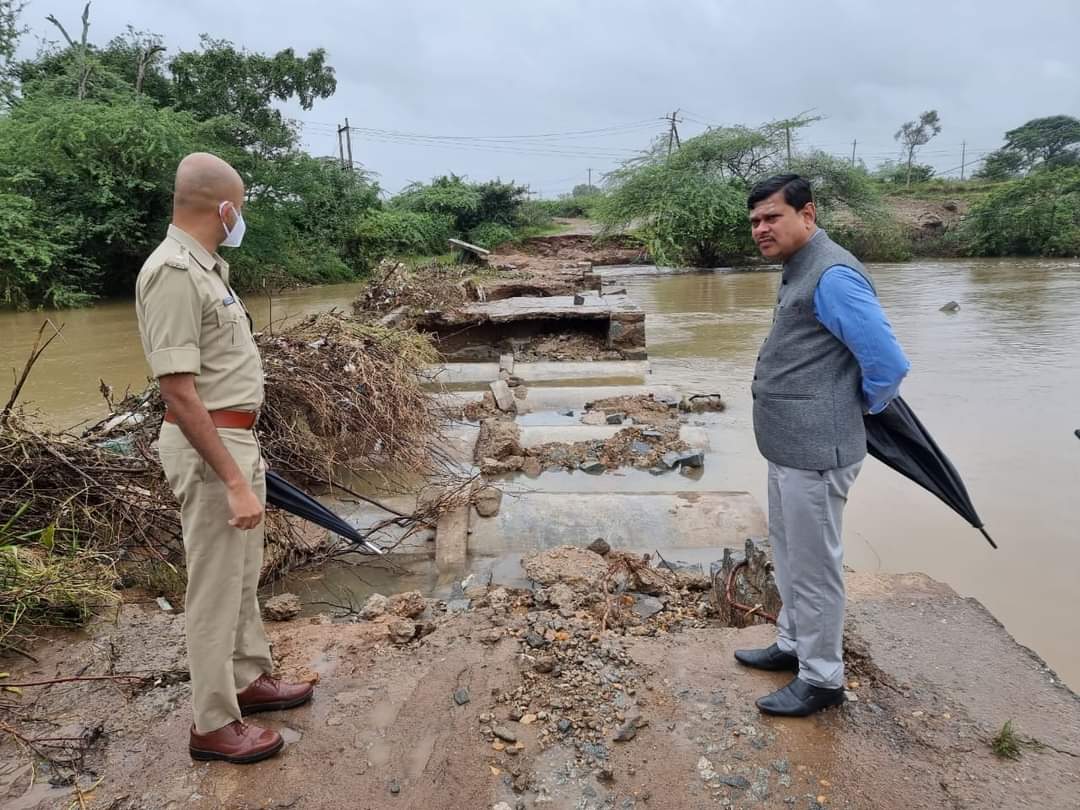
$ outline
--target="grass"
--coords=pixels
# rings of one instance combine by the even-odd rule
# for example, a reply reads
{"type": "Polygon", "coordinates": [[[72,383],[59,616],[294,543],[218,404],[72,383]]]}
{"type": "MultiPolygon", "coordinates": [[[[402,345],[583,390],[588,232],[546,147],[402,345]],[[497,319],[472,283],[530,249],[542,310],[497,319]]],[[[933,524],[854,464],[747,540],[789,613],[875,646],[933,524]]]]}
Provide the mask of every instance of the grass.
{"type": "Polygon", "coordinates": [[[903,197],[919,199],[958,199],[975,200],[980,199],[1003,184],[996,182],[969,180],[962,181],[956,180],[933,179],[923,183],[916,183],[909,187],[880,184],[879,188],[885,198],[894,197],[903,197]]]}
{"type": "Polygon", "coordinates": [[[1002,728],[991,742],[991,748],[994,754],[1002,758],[1016,760],[1020,758],[1023,742],[1014,730],[1011,720],[1005,722],[1002,728]]]}
{"type": "Polygon", "coordinates": [[[450,266],[458,263],[457,256],[453,251],[440,254],[427,254],[423,255],[394,257],[393,260],[401,262],[410,270],[417,270],[435,266],[450,266]]]}
{"type": "Polygon", "coordinates": [[[68,555],[44,548],[38,543],[28,545],[6,542],[0,546],[0,650],[27,634],[46,627],[76,627],[84,624],[101,609],[114,606],[120,598],[113,587],[116,577],[111,561],[105,556],[87,549],[79,549],[68,555]]]}

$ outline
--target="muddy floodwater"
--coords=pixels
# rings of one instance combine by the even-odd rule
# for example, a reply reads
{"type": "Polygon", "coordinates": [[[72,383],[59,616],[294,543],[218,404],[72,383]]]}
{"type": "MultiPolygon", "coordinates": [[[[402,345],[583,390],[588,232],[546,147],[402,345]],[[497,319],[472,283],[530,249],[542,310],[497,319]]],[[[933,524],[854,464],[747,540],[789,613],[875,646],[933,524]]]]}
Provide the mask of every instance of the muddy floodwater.
{"type": "MultiPolygon", "coordinates": [[[[962,474],[978,510],[1000,547],[995,553],[977,532],[932,497],[872,460],[867,462],[851,496],[845,529],[847,565],[860,570],[922,571],[983,602],[1014,636],[1044,657],[1073,688],[1080,688],[1080,634],[1075,619],[1080,602],[1080,443],[1073,432],[1080,427],[1080,263],[1064,261],[935,261],[872,267],[879,292],[913,367],[902,393],[962,474]],[[938,311],[949,300],[961,307],[952,315],[938,311]]],[[[756,451],[751,430],[749,382],[758,348],[768,329],[779,276],[769,273],[657,273],[646,268],[605,268],[646,312],[652,383],[667,383],[695,393],[722,392],[729,406],[724,414],[705,419],[712,448],[701,479],[659,479],[629,471],[620,480],[627,490],[683,489],[748,490],[765,504],[765,464],[756,451]]],[[[142,386],[145,374],[131,302],[109,302],[91,310],[48,314],[65,332],[39,364],[23,396],[55,427],[102,416],[99,378],[119,389],[142,386]]],[[[270,301],[253,296],[247,300],[260,329],[269,321],[334,307],[347,309],[358,287],[347,285],[292,292],[270,301]]],[[[44,315],[38,313],[0,314],[0,369],[20,368],[44,315]]],[[[544,475],[544,489],[583,490],[599,479],[582,474],[544,475]]]]}

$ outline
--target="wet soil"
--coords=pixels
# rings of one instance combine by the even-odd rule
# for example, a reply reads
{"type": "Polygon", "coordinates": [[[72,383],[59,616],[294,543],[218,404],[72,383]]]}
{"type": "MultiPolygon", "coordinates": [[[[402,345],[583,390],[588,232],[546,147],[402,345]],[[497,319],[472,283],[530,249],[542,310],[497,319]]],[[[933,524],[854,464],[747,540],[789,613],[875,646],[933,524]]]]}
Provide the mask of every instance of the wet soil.
{"type": "MultiPolygon", "coordinates": [[[[138,671],[161,674],[139,687],[102,682],[58,685],[23,697],[33,719],[18,726],[27,736],[57,736],[59,728],[100,728],[79,760],[66,767],[39,764],[31,787],[26,755],[6,737],[0,747],[0,780],[5,808],[67,807],[75,798],[70,779],[85,787],[101,780],[85,797],[86,806],[108,808],[426,808],[483,810],[504,802],[511,808],[895,808],[1070,808],[1080,793],[1080,701],[1029,651],[1018,646],[980,605],[923,576],[849,575],[848,679],[851,702],[806,720],[776,719],[758,715],[752,700],[784,683],[785,675],[740,669],[731,658],[734,648],[769,644],[775,633],[767,625],[737,629],[711,626],[702,594],[686,587],[602,598],[588,578],[573,588],[557,582],[535,592],[471,587],[471,607],[451,614],[443,602],[432,605],[431,633],[403,644],[393,643],[387,621],[332,624],[327,617],[268,626],[280,670],[287,677],[319,677],[315,700],[309,706],[258,718],[288,739],[282,755],[249,767],[191,762],[184,747],[190,718],[178,617],[132,604],[89,637],[66,633],[33,650],[41,662],[9,661],[14,678],[138,671]],[[1015,762],[992,755],[988,740],[1006,718],[1029,743],[1015,762]],[[601,623],[611,597],[660,611],[643,620],[627,605],[625,622],[601,623]]],[[[613,576],[609,559],[595,575],[613,576]]]]}
{"type": "Polygon", "coordinates": [[[514,359],[519,362],[554,361],[604,361],[621,360],[624,356],[622,352],[608,347],[606,337],[588,333],[572,332],[570,333],[548,333],[539,335],[531,342],[513,347],[514,359]]]}
{"type": "Polygon", "coordinates": [[[493,267],[519,270],[527,269],[534,272],[569,266],[575,263],[586,263],[594,266],[621,265],[642,263],[648,260],[647,252],[638,240],[628,236],[614,236],[603,240],[593,235],[574,233],[530,239],[517,243],[506,243],[487,259],[493,267]]]}

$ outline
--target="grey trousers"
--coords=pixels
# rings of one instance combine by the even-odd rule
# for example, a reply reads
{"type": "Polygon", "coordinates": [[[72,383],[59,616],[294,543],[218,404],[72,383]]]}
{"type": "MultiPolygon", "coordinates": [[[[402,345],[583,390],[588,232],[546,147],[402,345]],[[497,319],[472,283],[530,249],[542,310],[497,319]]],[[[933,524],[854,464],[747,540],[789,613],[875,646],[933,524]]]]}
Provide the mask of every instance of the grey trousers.
{"type": "Polygon", "coordinates": [[[844,685],[842,638],[846,597],[843,576],[842,519],[848,493],[862,467],[862,462],[845,467],[818,472],[786,467],[769,462],[769,523],[777,585],[783,604],[778,619],[778,645],[781,650],[797,654],[800,663],[799,678],[819,687],[836,688],[844,685]]]}

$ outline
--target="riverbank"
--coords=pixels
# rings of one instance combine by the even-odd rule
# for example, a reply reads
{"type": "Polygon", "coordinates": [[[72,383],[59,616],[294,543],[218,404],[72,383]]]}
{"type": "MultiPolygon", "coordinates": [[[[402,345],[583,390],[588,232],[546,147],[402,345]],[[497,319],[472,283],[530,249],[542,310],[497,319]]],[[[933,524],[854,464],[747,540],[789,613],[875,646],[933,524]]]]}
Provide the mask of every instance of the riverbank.
{"type": "Polygon", "coordinates": [[[281,756],[251,767],[191,763],[184,748],[190,717],[182,644],[182,618],[145,605],[125,605],[115,623],[100,624],[89,635],[61,635],[39,650],[40,662],[12,661],[12,680],[29,681],[77,672],[90,677],[136,672],[145,677],[136,687],[89,681],[27,690],[44,709],[32,733],[82,740],[78,761],[43,767],[31,789],[26,761],[7,743],[2,768],[7,807],[25,810],[63,805],[75,799],[71,778],[86,790],[86,806],[128,810],[190,808],[335,808],[349,802],[368,808],[648,808],[671,810],[693,807],[905,808],[1070,807],[1080,789],[1080,702],[1032,652],[1019,646],[982,606],[921,575],[848,574],[850,604],[846,643],[849,703],[807,720],[766,718],[754,709],[752,699],[782,684],[784,676],[745,670],[732,661],[733,649],[769,643],[773,631],[763,626],[736,629],[715,624],[707,595],[691,582],[653,598],[627,590],[637,615],[604,630],[594,577],[609,568],[598,554],[597,563],[547,578],[543,591],[471,586],[457,603],[404,599],[390,605],[400,614],[338,620],[325,616],[268,625],[281,675],[319,680],[314,703],[291,712],[262,715],[260,721],[281,731],[288,744],[281,756]],[[1010,719],[1021,741],[1017,759],[999,758],[991,749],[993,738],[1010,719]]]}
{"type": "MultiPolygon", "coordinates": [[[[634,634],[630,625],[628,637],[620,631],[596,632],[595,618],[559,615],[543,619],[550,624],[539,628],[531,614],[551,613],[538,590],[515,591],[509,597],[496,597],[494,605],[486,589],[472,592],[469,609],[463,613],[460,598],[466,589],[443,591],[450,584],[438,569],[424,593],[448,596],[447,606],[458,599],[451,616],[438,603],[426,602],[424,616],[380,620],[371,625],[318,616],[274,628],[276,651],[286,674],[307,672],[322,675],[328,695],[346,695],[332,712],[315,716],[311,723],[290,729],[286,736],[297,745],[286,755],[299,757],[300,768],[293,768],[287,758],[262,773],[259,785],[213,768],[192,769],[183,752],[186,686],[178,682],[185,664],[175,656],[181,649],[179,619],[160,612],[155,605],[125,606],[115,631],[124,634],[127,622],[147,623],[131,643],[111,630],[95,629],[95,642],[73,638],[50,642],[73,660],[89,660],[89,649],[110,651],[103,659],[109,675],[138,673],[141,686],[131,692],[108,687],[64,686],[50,690],[36,705],[38,719],[53,717],[53,707],[58,705],[60,718],[77,715],[77,704],[100,708],[97,694],[120,701],[101,710],[108,717],[124,717],[123,724],[105,743],[132,736],[103,760],[87,759],[92,765],[80,785],[89,785],[102,776],[135,784],[135,772],[125,762],[146,763],[133,741],[144,737],[155,743],[149,748],[168,764],[171,782],[154,779],[149,784],[179,801],[183,789],[208,807],[261,806],[252,793],[262,782],[281,786],[283,794],[294,780],[303,787],[292,795],[275,796],[274,803],[322,799],[321,785],[340,780],[350,790],[399,803],[408,786],[421,786],[417,801],[424,805],[425,795],[460,797],[461,805],[483,807],[504,800],[513,808],[519,800],[504,789],[513,790],[513,782],[525,773],[517,763],[528,762],[532,773],[548,774],[548,795],[575,807],[615,792],[620,802],[645,800],[633,793],[635,776],[666,788],[659,796],[654,789],[651,802],[686,793],[688,785],[703,792],[701,801],[712,801],[711,792],[732,789],[719,799],[729,799],[738,807],[761,791],[759,760],[735,747],[729,757],[724,753],[724,739],[710,739],[706,730],[689,719],[710,711],[709,700],[727,700],[742,712],[717,713],[720,724],[755,725],[751,697],[760,694],[760,675],[748,681],[731,669],[730,649],[743,644],[757,643],[758,635],[744,641],[740,634],[766,633],[722,627],[707,606],[699,612],[701,596],[681,595],[674,602],[660,599],[662,609],[654,616],[658,636],[634,634]],[[526,741],[526,752],[503,740],[503,750],[493,748],[494,740],[480,733],[460,747],[464,750],[430,760],[429,754],[453,734],[456,743],[465,737],[453,714],[472,710],[438,709],[441,685],[454,682],[450,695],[459,688],[458,672],[475,678],[485,696],[494,688],[489,678],[509,679],[509,683],[525,686],[530,661],[518,658],[516,649],[503,650],[490,631],[500,628],[500,640],[508,627],[542,638],[541,648],[567,640],[581,629],[586,647],[567,648],[586,662],[593,660],[591,646],[608,640],[629,645],[615,652],[619,668],[632,667],[635,694],[670,692],[672,683],[690,691],[673,697],[670,712],[675,728],[655,739],[652,735],[657,725],[635,728],[635,740],[653,741],[655,749],[635,749],[606,738],[604,721],[575,714],[573,720],[589,729],[589,745],[602,745],[614,763],[623,750],[640,751],[642,759],[663,759],[648,752],[675,750],[690,758],[673,772],[657,764],[633,761],[607,769],[600,761],[576,763],[581,751],[576,742],[572,754],[562,750],[530,760],[533,721],[509,727],[510,734],[526,741]],[[390,782],[380,782],[388,766],[403,761],[423,761],[404,776],[396,775],[398,793],[390,792],[390,782]],[[494,766],[500,773],[492,776],[511,776],[510,784],[481,782],[467,766],[479,761],[481,774],[494,766]],[[337,771],[356,760],[350,756],[352,749],[371,751],[370,763],[349,776],[337,771]],[[401,687],[400,691],[366,693],[366,688],[383,675],[401,687]],[[696,682],[723,674],[726,680],[711,689],[719,691],[694,693],[691,678],[696,682]],[[126,646],[154,656],[165,656],[158,664],[148,664],[138,657],[115,657],[126,646]],[[160,678],[168,693],[154,692],[141,677],[156,672],[172,673],[160,678]],[[147,715],[141,701],[144,693],[171,705],[147,715]],[[318,785],[305,781],[307,772],[331,773],[318,785]],[[693,735],[688,740],[679,736],[679,717],[693,735]],[[505,656],[519,668],[515,670],[500,669],[505,656]],[[695,659],[707,662],[708,672],[693,669],[695,659]],[[346,685],[328,686],[331,676],[344,678],[346,685]],[[670,644],[652,647],[656,638],[668,638],[670,644]],[[556,790],[571,785],[576,793],[565,795],[556,790]],[[364,726],[349,725],[355,715],[364,721],[364,726]],[[378,707],[389,701],[394,715],[386,719],[390,709],[378,707]],[[679,651],[685,647],[692,658],[684,660],[679,651]],[[686,780],[683,766],[689,766],[692,779],[686,780]],[[332,748],[312,741],[331,740],[332,748]],[[469,644],[452,640],[467,635],[469,644]],[[515,625],[523,615],[527,628],[515,625]],[[433,730],[429,718],[441,718],[433,730]],[[570,755],[572,775],[564,767],[570,755]],[[694,699],[678,708],[680,698],[694,699]],[[718,777],[729,776],[733,782],[725,784],[718,777]],[[569,624],[558,630],[550,622],[569,624]],[[601,729],[588,728],[592,719],[601,729]],[[129,716],[128,703],[137,704],[129,716]],[[706,765],[697,769],[703,755],[706,765]]],[[[846,807],[875,806],[868,785],[883,796],[899,796],[897,807],[966,806],[934,804],[940,797],[933,786],[941,781],[957,782],[952,791],[966,800],[989,785],[996,790],[1000,777],[991,772],[996,760],[969,760],[978,746],[969,746],[974,725],[962,728],[965,735],[956,746],[968,746],[957,752],[937,738],[916,736],[893,739],[891,722],[907,718],[939,717],[919,702],[934,694],[943,720],[959,716],[953,712],[954,703],[966,708],[971,723],[978,723],[978,740],[985,743],[1006,720],[1012,719],[1022,734],[1049,740],[1053,747],[1076,752],[1054,741],[1053,735],[1044,729],[1041,690],[1031,691],[1039,705],[996,718],[995,711],[1010,704],[1003,702],[994,679],[1000,671],[1006,684],[1029,682],[1015,676],[1025,665],[1036,680],[1053,676],[1032,655],[1017,647],[1000,624],[990,631],[985,627],[993,622],[982,609],[975,610],[982,619],[960,617],[965,600],[960,600],[949,588],[925,583],[923,578],[870,573],[876,566],[892,570],[946,570],[950,583],[961,583],[964,592],[988,593],[991,599],[1016,598],[1027,605],[1026,613],[999,612],[1013,628],[1018,621],[1028,618],[1052,639],[1067,637],[1067,632],[1053,625],[1055,619],[1065,619],[1067,611],[1038,611],[1035,596],[1059,606],[1068,602],[1069,587],[1060,595],[1058,572],[1071,570],[1061,562],[1068,554],[1052,544],[1058,536],[1068,540],[1068,515],[1055,520],[1053,492],[1039,493],[1044,502],[1039,517],[1043,528],[1028,544],[1014,542],[1024,534],[1033,512],[1017,508],[1018,525],[1010,523],[1009,503],[1030,504],[1030,500],[1005,497],[986,484],[1003,469],[997,455],[1002,450],[1011,453],[1014,439],[1038,449],[1039,470],[1028,470],[1033,483],[1049,475],[1048,483],[1068,480],[1068,474],[1054,474],[1056,464],[1069,461],[1055,454],[1056,444],[1044,446],[1016,429],[987,443],[984,438],[976,439],[981,455],[972,456],[965,432],[992,418],[983,412],[991,402],[999,411],[1028,388],[1009,374],[1025,370],[1048,349],[1038,329],[1026,328],[1027,302],[1053,288],[1053,300],[1065,306],[1065,313],[1073,312],[1068,302],[1077,291],[1068,285],[1067,269],[1042,265],[1019,267],[1015,277],[1003,277],[1001,268],[980,265],[935,266],[935,272],[925,273],[920,268],[873,268],[891,317],[918,368],[911,381],[921,414],[942,439],[971,487],[978,505],[988,507],[984,514],[999,540],[1009,537],[998,557],[974,542],[969,530],[923,492],[899,486],[896,477],[870,467],[860,480],[859,492],[852,502],[847,525],[849,561],[865,573],[851,576],[852,620],[860,615],[857,601],[878,598],[863,595],[858,579],[874,582],[873,589],[891,594],[896,598],[882,603],[878,657],[887,660],[896,651],[902,659],[888,666],[873,658],[873,665],[890,674],[903,696],[907,682],[910,703],[889,703],[890,690],[869,700],[883,710],[880,716],[856,716],[849,724],[852,736],[793,737],[787,725],[768,726],[787,747],[782,748],[791,762],[804,756],[808,775],[801,794],[787,792],[779,771],[769,773],[769,800],[817,801],[818,794],[835,803],[828,793],[813,794],[813,781],[844,785],[846,807]],[[988,636],[1003,640],[989,647],[993,657],[981,660],[982,672],[960,670],[952,662],[956,649],[975,660],[970,646],[988,636]],[[995,377],[986,377],[983,359],[998,340],[1012,341],[1012,354],[995,352],[995,377]],[[918,780],[906,770],[893,772],[883,765],[889,756],[903,756],[915,764],[918,780]],[[976,773],[970,786],[947,775],[935,760],[942,750],[949,753],[944,759],[958,774],[976,773]],[[938,311],[942,294],[962,303],[960,314],[946,315],[938,311]],[[990,382],[993,397],[975,393],[971,402],[964,394],[965,386],[990,382]],[[910,677],[909,652],[929,687],[910,677]],[[944,672],[962,671],[966,684],[945,679],[944,672]],[[876,751],[877,759],[859,759],[850,750],[876,751]],[[924,582],[922,597],[912,591],[911,582],[924,582]],[[893,626],[892,614],[906,617],[904,626],[893,626]],[[916,617],[904,608],[922,605],[922,612],[916,617]],[[1023,294],[1013,302],[1007,290],[1018,289],[1023,294]],[[879,557],[876,563],[867,557],[867,548],[879,557]],[[1002,361],[1014,357],[1018,364],[1015,368],[1002,361]],[[922,757],[928,744],[935,755],[922,757]],[[945,344],[951,346],[947,356],[939,348],[945,344]],[[919,659],[918,653],[925,647],[928,657],[919,659]],[[936,379],[947,384],[926,387],[936,379]],[[969,578],[975,576],[979,581],[974,587],[969,578]],[[845,781],[850,772],[859,778],[845,781]],[[952,452],[958,443],[963,452],[952,452]]],[[[466,399],[486,390],[512,396],[504,402],[503,421],[513,418],[520,430],[517,443],[539,447],[537,437],[552,434],[594,437],[581,445],[581,459],[571,454],[556,461],[548,452],[537,457],[539,470],[528,470],[521,455],[522,473],[500,478],[508,473],[501,468],[489,470],[505,493],[498,517],[477,520],[470,514],[458,550],[479,571],[506,574],[506,567],[518,569],[516,559],[499,559],[508,550],[524,553],[552,544],[594,537],[601,531],[617,546],[636,540],[638,549],[658,548],[666,557],[681,540],[693,540],[700,554],[710,554],[702,546],[737,545],[747,535],[761,536],[760,510],[751,494],[732,492],[749,488],[763,502],[759,486],[764,479],[748,437],[750,436],[744,384],[755,353],[769,322],[776,278],[771,274],[663,273],[647,266],[597,268],[595,274],[600,290],[625,290],[632,301],[639,302],[648,339],[649,361],[535,363],[527,358],[534,336],[497,363],[465,363],[443,370],[462,378],[461,385],[479,390],[457,393],[456,397],[466,399]],[[696,433],[693,443],[703,450],[698,468],[688,465],[680,471],[664,470],[644,430],[656,429],[650,420],[673,422],[674,412],[626,396],[640,396],[643,389],[656,396],[665,385],[678,392],[724,392],[725,411],[679,417],[681,435],[686,428],[696,433]],[[657,468],[636,469],[639,451],[632,446],[608,448],[606,440],[594,436],[599,430],[607,435],[636,430],[633,441],[649,445],[647,462],[657,468]],[[600,380],[598,376],[631,372],[637,377],[632,391],[613,401],[612,378],[600,380]],[[745,517],[722,523],[727,534],[717,541],[716,524],[701,520],[709,503],[728,516],[745,517]],[[591,472],[582,467],[591,460],[601,461],[602,470],[591,472]],[[614,412],[622,413],[623,425],[607,422],[614,412]],[[604,425],[590,424],[591,416],[603,416],[604,425]],[[562,469],[543,470],[549,460],[562,469]],[[488,382],[506,384],[506,391],[488,382]],[[599,396],[595,387],[609,387],[599,396]],[[571,375],[575,387],[566,387],[571,375]]],[[[339,605],[356,601],[366,584],[317,589],[305,601],[331,601],[339,605]]],[[[417,536],[411,551],[441,568],[439,558],[446,553],[440,542],[441,525],[429,537],[417,536]]],[[[1034,771],[1000,771],[1051,784],[1070,784],[1072,772],[1041,764],[1034,771]]],[[[64,675],[69,671],[64,658],[52,658],[50,648],[28,650],[42,662],[41,674],[64,675]]],[[[531,699],[521,717],[533,714],[546,720],[550,738],[561,740],[550,703],[533,705],[531,699]]],[[[1058,406],[1070,408],[1070,395],[1060,402],[1051,395],[1043,403],[1039,428],[1055,425],[1058,406]]],[[[485,704],[478,714],[493,714],[513,724],[507,703],[485,704]],[[506,707],[505,719],[492,707],[506,707]]],[[[156,807],[154,804],[138,804],[145,793],[137,790],[113,806],[124,807],[156,807]]],[[[13,661],[9,669],[29,680],[39,677],[23,661],[13,661]]],[[[1062,345],[1074,345],[1068,340],[1073,321],[1059,316],[1052,321],[1063,330],[1062,345]]],[[[631,598],[647,612],[657,607],[650,593],[631,598]]],[[[494,289],[491,280],[500,280],[505,270],[489,272],[477,289],[494,289]]],[[[613,704],[609,714],[622,725],[628,717],[626,707],[613,704]]],[[[81,730],[69,736],[71,729],[36,734],[85,739],[81,730]]],[[[546,795],[523,782],[525,802],[546,795]]],[[[461,448],[471,448],[466,457],[483,467],[468,437],[461,448]]],[[[336,575],[332,569],[311,574],[311,582],[336,575]]],[[[864,648],[855,637],[849,638],[848,652],[858,652],[864,648]]],[[[87,736],[96,746],[102,735],[91,725],[87,736]]],[[[573,306],[591,311],[591,294],[573,306]]],[[[21,779],[23,760],[9,759],[21,779]]],[[[1061,655],[1061,650],[1041,642],[1036,647],[1061,655]]],[[[513,453],[493,461],[500,465],[516,457],[513,453]]],[[[757,744],[768,750],[776,741],[764,739],[757,744]]],[[[273,303],[276,321],[283,309],[280,302],[273,303]]],[[[469,706],[480,701],[470,688],[469,706]]],[[[853,660],[853,672],[869,671],[853,660]]],[[[536,657],[526,639],[524,653],[536,657]]],[[[760,760],[762,768],[771,767],[771,760],[760,760]]],[[[424,305],[410,314],[423,316],[424,305]]],[[[394,582],[393,577],[381,576],[382,582],[394,582]]],[[[616,700],[610,688],[605,699],[616,700]]],[[[256,319],[269,316],[256,310],[256,319]]],[[[18,750],[5,747],[5,756],[18,750]]],[[[573,269],[584,278],[584,268],[573,269]]],[[[1015,795],[1004,791],[1006,801],[1015,795]]],[[[522,589],[520,581],[508,583],[522,589]]],[[[541,697],[548,702],[551,690],[541,697]]]]}

